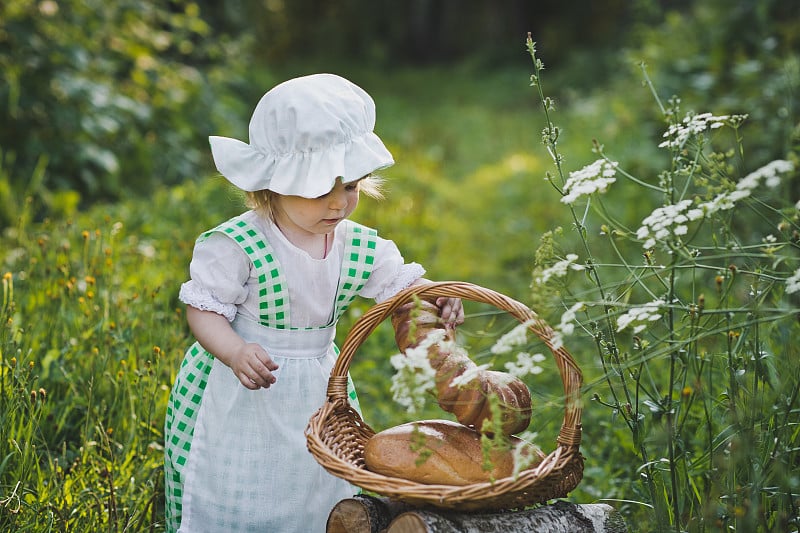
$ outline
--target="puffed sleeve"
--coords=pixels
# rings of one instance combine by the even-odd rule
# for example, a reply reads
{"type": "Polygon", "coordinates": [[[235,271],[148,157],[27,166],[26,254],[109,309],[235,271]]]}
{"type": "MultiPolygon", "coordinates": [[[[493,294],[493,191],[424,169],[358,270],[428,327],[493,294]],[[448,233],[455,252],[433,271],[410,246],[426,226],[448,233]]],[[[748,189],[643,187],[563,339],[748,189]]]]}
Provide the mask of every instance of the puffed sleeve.
{"type": "Polygon", "coordinates": [[[361,296],[374,299],[379,303],[393,296],[419,279],[425,274],[425,269],[416,262],[406,263],[394,242],[377,237],[375,260],[375,265],[367,282],[360,292],[361,296]]]}
{"type": "Polygon", "coordinates": [[[229,321],[233,321],[237,311],[237,305],[245,301],[248,294],[247,283],[250,273],[250,262],[246,255],[235,242],[223,234],[213,233],[206,239],[195,244],[193,255],[189,268],[191,279],[181,286],[179,298],[183,303],[202,310],[213,311],[226,317],[229,321]]]}

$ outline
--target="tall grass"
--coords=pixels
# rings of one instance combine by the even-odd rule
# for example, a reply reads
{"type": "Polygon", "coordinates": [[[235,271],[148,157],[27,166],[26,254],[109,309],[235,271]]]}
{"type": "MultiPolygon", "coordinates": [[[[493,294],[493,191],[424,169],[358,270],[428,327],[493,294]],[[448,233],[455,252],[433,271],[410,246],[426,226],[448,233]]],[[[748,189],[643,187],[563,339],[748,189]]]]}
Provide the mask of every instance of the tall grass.
{"type": "Polygon", "coordinates": [[[3,274],[0,345],[0,528],[5,531],[122,531],[156,527],[161,504],[162,424],[170,367],[164,368],[164,350],[182,330],[181,313],[158,287],[130,274],[153,259],[154,252],[145,245],[128,247],[123,225],[108,218],[102,226],[84,226],[67,221],[57,224],[45,223],[32,231],[15,233],[6,242],[15,246],[8,252],[25,268],[3,274]],[[172,329],[177,334],[163,336],[172,329]]]}
{"type": "Polygon", "coordinates": [[[800,289],[800,203],[787,197],[796,171],[797,153],[761,166],[749,161],[745,147],[746,116],[701,114],[681,109],[678,97],[664,103],[643,68],[643,77],[663,118],[664,137],[652,140],[667,154],[662,171],[638,177],[625,169],[600,142],[594,141],[595,162],[579,170],[568,171],[559,144],[560,131],[554,120],[554,102],[543,89],[543,65],[530,38],[526,44],[534,65],[532,85],[544,112],[543,142],[555,166],[547,177],[572,222],[568,235],[556,228],[542,239],[533,276],[533,301],[552,315],[563,326],[565,342],[584,354],[594,352],[594,361],[581,360],[595,374],[586,387],[589,414],[586,421],[587,483],[593,484],[592,475],[608,474],[609,467],[593,468],[598,462],[610,463],[620,482],[611,492],[596,495],[619,503],[642,531],[794,531],[800,528],[799,498],[800,364],[795,340],[800,332],[797,293],[800,289]],[[635,203],[626,210],[625,199],[635,203]]]}
{"type": "Polygon", "coordinates": [[[184,278],[197,225],[224,217],[232,207],[214,186],[201,189],[189,181],[185,186],[156,191],[148,202],[102,206],[68,220],[32,222],[23,204],[18,225],[5,229],[3,243],[2,304],[0,316],[0,531],[153,531],[162,529],[163,473],[163,419],[169,388],[188,339],[182,305],[175,299],[180,278],[184,278]]]}

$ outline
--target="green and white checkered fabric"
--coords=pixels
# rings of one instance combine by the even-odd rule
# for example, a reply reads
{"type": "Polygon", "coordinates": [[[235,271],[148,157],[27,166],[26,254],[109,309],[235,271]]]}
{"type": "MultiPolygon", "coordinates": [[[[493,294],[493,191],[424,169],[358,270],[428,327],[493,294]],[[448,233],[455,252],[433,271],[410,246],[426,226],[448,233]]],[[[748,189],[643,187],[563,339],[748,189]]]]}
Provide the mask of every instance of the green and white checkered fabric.
{"type": "Polygon", "coordinates": [[[336,307],[334,313],[334,323],[349,306],[362,288],[371,274],[375,259],[376,239],[377,232],[373,229],[351,222],[347,228],[346,243],[336,301],[336,307]]]}
{"type": "MultiPolygon", "coordinates": [[[[195,343],[187,351],[176,379],[168,402],[165,425],[166,530],[172,532],[177,531],[180,523],[184,476],[184,467],[188,459],[196,420],[213,362],[213,356],[202,348],[199,343],[195,343]]],[[[238,216],[199,236],[198,240],[205,239],[214,232],[222,232],[234,240],[248,256],[256,270],[259,282],[260,320],[262,325],[278,329],[290,328],[290,315],[287,286],[283,271],[269,243],[255,227],[238,216]]],[[[329,326],[334,324],[348,307],[369,278],[374,266],[377,231],[350,221],[345,221],[346,243],[333,317],[329,326]]],[[[348,375],[348,396],[352,407],[361,413],[359,402],[353,382],[348,375]]]]}
{"type": "Polygon", "coordinates": [[[180,523],[183,480],[183,469],[188,458],[193,433],[203,394],[213,362],[213,356],[205,350],[196,342],[188,350],[182,364],[167,406],[165,425],[165,483],[167,531],[176,531],[180,523]]]}
{"type": "Polygon", "coordinates": [[[238,217],[236,217],[201,235],[200,239],[204,239],[214,232],[221,232],[227,235],[235,241],[247,255],[254,267],[259,283],[260,322],[264,325],[278,329],[286,329],[291,322],[286,280],[270,244],[253,225],[238,217]]]}

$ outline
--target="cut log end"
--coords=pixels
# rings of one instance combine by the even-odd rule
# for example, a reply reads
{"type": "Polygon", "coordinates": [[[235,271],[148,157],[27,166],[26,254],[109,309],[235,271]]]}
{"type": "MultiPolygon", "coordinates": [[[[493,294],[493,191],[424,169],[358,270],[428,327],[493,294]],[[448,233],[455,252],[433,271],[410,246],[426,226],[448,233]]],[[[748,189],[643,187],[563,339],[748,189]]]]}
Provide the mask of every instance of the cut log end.
{"type": "Polygon", "coordinates": [[[564,501],[520,511],[484,514],[414,508],[407,504],[386,498],[379,498],[368,496],[357,496],[340,502],[331,513],[328,523],[327,533],[460,533],[466,531],[479,531],[483,533],[511,533],[531,531],[547,531],[553,533],[626,533],[627,529],[624,519],[614,508],[605,504],[591,504],[579,505],[564,501]]]}

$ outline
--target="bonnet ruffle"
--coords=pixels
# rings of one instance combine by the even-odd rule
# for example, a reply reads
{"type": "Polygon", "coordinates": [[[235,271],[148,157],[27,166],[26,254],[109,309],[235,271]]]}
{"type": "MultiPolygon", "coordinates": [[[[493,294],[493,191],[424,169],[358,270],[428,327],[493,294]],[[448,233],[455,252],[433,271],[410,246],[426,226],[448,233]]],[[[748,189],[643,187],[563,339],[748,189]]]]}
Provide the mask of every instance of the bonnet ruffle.
{"type": "Polygon", "coordinates": [[[330,192],[339,176],[344,183],[357,180],[375,171],[393,165],[394,159],[374,131],[375,121],[375,103],[363,89],[347,80],[334,74],[315,74],[289,80],[278,85],[265,94],[256,106],[249,125],[249,144],[233,138],[210,136],[209,140],[216,167],[225,178],[242,190],[253,191],[268,189],[281,194],[315,198],[330,192]]]}

